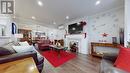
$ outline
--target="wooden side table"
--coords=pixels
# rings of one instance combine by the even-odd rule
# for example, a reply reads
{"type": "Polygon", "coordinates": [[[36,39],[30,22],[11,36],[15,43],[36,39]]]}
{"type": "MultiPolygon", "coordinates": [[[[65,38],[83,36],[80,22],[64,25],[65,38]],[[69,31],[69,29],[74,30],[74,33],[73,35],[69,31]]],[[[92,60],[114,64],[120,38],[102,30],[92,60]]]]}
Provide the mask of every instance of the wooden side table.
{"type": "Polygon", "coordinates": [[[91,42],[91,54],[92,56],[103,57],[103,54],[97,54],[95,50],[96,45],[97,46],[102,47],[107,47],[118,48],[118,46],[119,44],[106,43],[101,43],[91,42]]]}
{"type": "Polygon", "coordinates": [[[32,57],[28,57],[30,58],[25,58],[23,59],[10,62],[6,63],[0,64],[0,73],[39,73],[39,72],[32,57]]]}

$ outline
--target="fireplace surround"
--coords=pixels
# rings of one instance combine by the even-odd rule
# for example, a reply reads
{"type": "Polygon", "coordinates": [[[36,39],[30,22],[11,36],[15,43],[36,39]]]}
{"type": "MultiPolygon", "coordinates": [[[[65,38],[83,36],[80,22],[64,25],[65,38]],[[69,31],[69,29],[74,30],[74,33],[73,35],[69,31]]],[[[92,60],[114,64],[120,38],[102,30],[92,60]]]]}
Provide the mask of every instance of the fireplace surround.
{"type": "Polygon", "coordinates": [[[78,46],[78,53],[87,54],[88,54],[88,50],[87,45],[88,47],[87,42],[87,38],[84,38],[84,34],[75,34],[71,35],[66,35],[66,43],[65,43],[67,47],[69,47],[70,50],[70,43],[73,42],[78,43],[77,48],[78,46]]]}

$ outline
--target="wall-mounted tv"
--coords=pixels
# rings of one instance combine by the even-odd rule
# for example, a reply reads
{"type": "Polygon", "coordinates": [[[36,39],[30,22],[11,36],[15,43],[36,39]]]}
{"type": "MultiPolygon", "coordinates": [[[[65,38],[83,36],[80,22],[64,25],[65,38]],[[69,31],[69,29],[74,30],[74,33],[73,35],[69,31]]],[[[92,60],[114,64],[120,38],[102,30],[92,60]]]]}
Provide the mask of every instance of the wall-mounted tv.
{"type": "Polygon", "coordinates": [[[68,25],[68,33],[71,34],[79,34],[83,32],[83,26],[80,24],[75,23],[73,24],[68,25]]]}

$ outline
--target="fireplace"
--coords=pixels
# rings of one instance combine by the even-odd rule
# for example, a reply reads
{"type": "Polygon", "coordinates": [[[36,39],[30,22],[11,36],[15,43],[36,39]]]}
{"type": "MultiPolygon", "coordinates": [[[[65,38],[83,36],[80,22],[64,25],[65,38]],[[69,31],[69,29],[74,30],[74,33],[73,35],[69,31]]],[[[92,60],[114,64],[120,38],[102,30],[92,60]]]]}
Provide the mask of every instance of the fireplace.
{"type": "Polygon", "coordinates": [[[78,52],[78,42],[76,41],[70,41],[69,45],[70,43],[69,47],[71,52],[78,52]]]}
{"type": "Polygon", "coordinates": [[[65,40],[66,42],[65,41],[65,46],[66,46],[70,49],[71,49],[70,44],[72,45],[72,44],[76,43],[77,50],[75,50],[79,53],[86,54],[88,54],[88,50],[87,45],[88,47],[87,40],[88,39],[84,38],[84,34],[75,34],[73,35],[67,35],[65,40]]]}

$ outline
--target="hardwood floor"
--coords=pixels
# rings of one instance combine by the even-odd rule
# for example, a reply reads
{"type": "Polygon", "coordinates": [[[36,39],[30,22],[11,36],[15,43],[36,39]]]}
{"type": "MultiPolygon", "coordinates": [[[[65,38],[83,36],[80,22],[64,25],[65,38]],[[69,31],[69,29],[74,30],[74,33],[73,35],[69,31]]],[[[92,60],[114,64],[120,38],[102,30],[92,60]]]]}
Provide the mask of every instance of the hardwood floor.
{"type": "Polygon", "coordinates": [[[98,58],[93,57],[86,55],[81,54],[77,54],[77,57],[71,60],[60,66],[56,68],[54,67],[45,59],[43,72],[41,73],[99,73],[100,61],[102,61],[98,58]]]}

